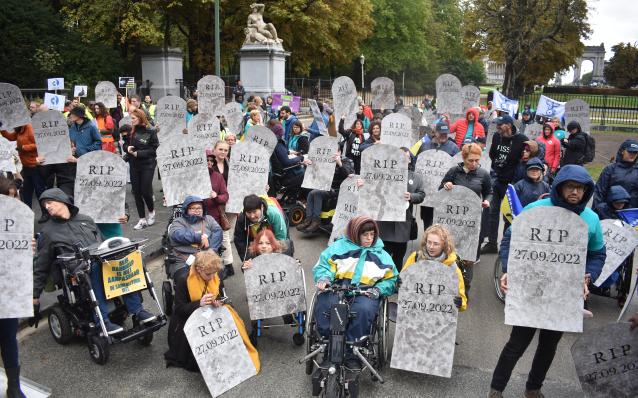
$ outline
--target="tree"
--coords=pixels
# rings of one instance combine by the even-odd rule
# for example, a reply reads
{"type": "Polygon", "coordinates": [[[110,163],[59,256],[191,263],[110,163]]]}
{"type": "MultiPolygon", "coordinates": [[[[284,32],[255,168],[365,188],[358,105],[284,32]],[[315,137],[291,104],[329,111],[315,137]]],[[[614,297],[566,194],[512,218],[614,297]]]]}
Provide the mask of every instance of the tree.
{"type": "Polygon", "coordinates": [[[635,45],[620,43],[612,47],[614,55],[604,69],[604,76],[608,84],[612,85],[616,87],[625,89],[638,85],[638,47],[635,45]]]}
{"type": "Polygon", "coordinates": [[[586,39],[591,32],[587,17],[587,4],[585,0],[478,0],[464,3],[465,27],[464,38],[468,49],[474,54],[486,54],[493,60],[503,60],[505,64],[504,94],[511,98],[515,98],[531,87],[537,84],[544,84],[558,72],[563,71],[572,66],[585,48],[580,39],[586,39]]]}

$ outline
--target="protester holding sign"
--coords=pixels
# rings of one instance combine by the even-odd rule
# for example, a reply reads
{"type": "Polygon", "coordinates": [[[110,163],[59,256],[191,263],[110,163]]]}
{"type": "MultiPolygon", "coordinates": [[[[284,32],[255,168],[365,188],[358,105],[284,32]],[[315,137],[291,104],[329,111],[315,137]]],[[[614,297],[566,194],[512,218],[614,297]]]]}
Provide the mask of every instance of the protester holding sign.
{"type": "Polygon", "coordinates": [[[113,120],[103,103],[99,102],[94,105],[92,109],[102,141],[102,149],[116,154],[115,138],[113,134],[115,130],[113,120]]]}
{"type": "Polygon", "coordinates": [[[238,253],[242,261],[247,258],[248,253],[247,249],[258,233],[264,229],[268,229],[272,231],[278,241],[283,241],[289,238],[286,220],[282,210],[277,203],[273,202],[270,198],[265,199],[256,195],[247,195],[243,201],[243,210],[236,222],[234,234],[234,243],[238,253]]]}
{"type": "Polygon", "coordinates": [[[38,155],[32,124],[27,124],[14,128],[12,132],[4,130],[0,131],[3,137],[10,141],[15,141],[19,157],[23,167],[20,173],[22,177],[22,186],[20,190],[20,196],[22,201],[28,206],[32,206],[33,193],[35,192],[37,199],[46,188],[45,184],[40,174],[37,159],[38,155]]]}
{"type": "Polygon", "coordinates": [[[630,194],[630,199],[627,208],[638,208],[638,140],[630,139],[622,143],[617,152],[615,162],[606,166],[603,170],[598,179],[594,193],[593,204],[593,209],[599,205],[608,202],[612,186],[617,185],[621,186],[630,194]]]}
{"type": "Polygon", "coordinates": [[[360,146],[364,143],[364,132],[363,123],[358,119],[355,120],[350,129],[345,130],[344,127],[346,116],[342,115],[337,129],[344,139],[342,152],[354,162],[355,174],[359,174],[361,163],[361,150],[360,146]]]}
{"type": "Polygon", "coordinates": [[[606,202],[602,202],[591,208],[598,214],[600,220],[611,219],[619,220],[620,218],[618,211],[628,207],[631,197],[624,187],[620,185],[613,185],[609,190],[609,192],[606,196],[606,202]]]}
{"type": "MultiPolygon", "coordinates": [[[[281,175],[279,183],[283,186],[287,187],[290,192],[299,192],[303,182],[305,170],[303,166],[309,164],[309,160],[305,159],[301,156],[290,154],[286,142],[283,138],[283,129],[280,123],[272,120],[269,123],[271,130],[278,139],[271,157],[271,172],[281,175]]],[[[271,184],[273,187],[275,184],[271,184]]]]}
{"type": "MultiPolygon", "coordinates": [[[[588,232],[587,256],[585,266],[585,283],[597,279],[605,263],[606,253],[601,226],[597,215],[586,206],[594,191],[594,182],[587,172],[582,166],[569,165],[561,168],[553,184],[550,197],[532,203],[525,207],[523,211],[536,207],[547,206],[556,206],[576,213],[587,224],[588,232]]],[[[513,326],[509,341],[502,350],[492,378],[490,397],[501,397],[516,364],[528,347],[536,332],[535,328],[519,326],[513,326]]],[[[534,397],[539,396],[543,382],[553,360],[557,346],[562,336],[563,332],[552,330],[540,329],[539,336],[539,342],[526,385],[526,396],[534,397]]],[[[500,256],[504,273],[501,279],[501,288],[507,292],[507,267],[510,248],[511,227],[504,234],[501,245],[500,256]]]]}
{"type": "Polygon", "coordinates": [[[284,141],[288,142],[292,132],[292,128],[294,124],[298,119],[296,115],[292,113],[291,109],[288,105],[280,106],[279,112],[283,128],[284,128],[284,141]]]}
{"type": "Polygon", "coordinates": [[[471,108],[467,110],[465,119],[460,119],[453,123],[450,128],[450,132],[455,134],[454,139],[457,146],[461,148],[465,139],[469,138],[473,139],[485,137],[486,135],[482,125],[478,122],[479,118],[479,111],[475,108],[471,108]]]}
{"type": "Polygon", "coordinates": [[[251,127],[258,125],[263,126],[263,123],[261,119],[261,113],[258,109],[254,109],[249,112],[249,118],[246,123],[243,134],[241,139],[246,136],[246,135],[251,127]]]}
{"type": "Polygon", "coordinates": [[[69,136],[71,140],[75,145],[75,157],[79,157],[89,152],[102,149],[102,139],[96,125],[89,120],[83,107],[78,106],[71,109],[69,116],[69,120],[71,124],[69,128],[69,136]]]}
{"type": "Polygon", "coordinates": [[[427,144],[422,144],[418,150],[416,156],[418,156],[421,152],[432,149],[445,152],[452,156],[456,155],[459,151],[459,147],[450,139],[449,140],[450,129],[447,123],[442,121],[436,124],[435,129],[435,134],[434,138],[430,140],[427,144]]]}
{"type": "MultiPolygon", "coordinates": [[[[259,354],[250,341],[242,320],[230,305],[223,303],[220,290],[220,282],[219,273],[223,268],[220,256],[209,250],[196,253],[192,266],[180,269],[175,275],[175,286],[174,311],[169,324],[168,335],[168,343],[169,349],[164,355],[167,367],[171,366],[180,367],[190,371],[199,371],[198,366],[184,332],[184,326],[187,320],[196,309],[210,305],[216,307],[225,306],[230,312],[241,337],[258,372],[260,368],[259,354]]],[[[233,366],[229,362],[228,366],[233,366]]]]}
{"type": "Polygon", "coordinates": [[[372,122],[369,126],[368,131],[369,137],[360,145],[360,151],[363,151],[369,147],[373,145],[381,142],[381,132],[382,130],[380,122],[372,122]]]}

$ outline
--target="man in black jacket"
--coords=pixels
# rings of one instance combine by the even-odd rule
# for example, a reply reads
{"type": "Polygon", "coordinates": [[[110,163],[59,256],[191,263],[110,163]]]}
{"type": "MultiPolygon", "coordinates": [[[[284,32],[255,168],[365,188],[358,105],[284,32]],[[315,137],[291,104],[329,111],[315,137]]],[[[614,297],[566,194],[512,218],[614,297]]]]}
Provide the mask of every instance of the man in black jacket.
{"type": "Polygon", "coordinates": [[[493,193],[488,222],[488,230],[481,235],[483,239],[487,233],[488,243],[481,250],[481,254],[492,253],[497,253],[498,249],[497,244],[500,213],[500,206],[507,189],[507,185],[512,181],[517,166],[521,159],[527,137],[517,132],[512,116],[506,115],[497,119],[498,133],[494,135],[492,144],[489,150],[489,154],[494,172],[492,184],[493,193]]]}
{"type": "Polygon", "coordinates": [[[571,121],[567,126],[567,130],[569,133],[569,137],[563,139],[562,145],[565,149],[561,162],[561,166],[572,164],[583,166],[584,162],[585,153],[587,142],[586,133],[583,132],[579,123],[575,121],[571,121]]]}

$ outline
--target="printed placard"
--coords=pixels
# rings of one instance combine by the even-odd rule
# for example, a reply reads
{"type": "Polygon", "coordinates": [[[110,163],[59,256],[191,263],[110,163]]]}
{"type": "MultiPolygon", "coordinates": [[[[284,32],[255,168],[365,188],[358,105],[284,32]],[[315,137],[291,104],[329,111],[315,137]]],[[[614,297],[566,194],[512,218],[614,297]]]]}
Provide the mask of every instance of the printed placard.
{"type": "Polygon", "coordinates": [[[102,275],[104,286],[105,298],[110,299],[141,290],[147,287],[145,274],[144,272],[141,251],[134,251],[122,259],[105,261],[102,265],[102,275]]]}
{"type": "Polygon", "coordinates": [[[587,133],[591,133],[590,106],[587,102],[581,99],[574,99],[576,100],[571,100],[565,103],[565,111],[564,115],[565,119],[565,126],[569,124],[571,121],[575,121],[579,123],[583,132],[587,133]]]}
{"type": "Polygon", "coordinates": [[[62,112],[64,109],[64,105],[67,98],[63,95],[58,95],[46,92],[44,98],[44,103],[50,110],[54,110],[62,112]]]}
{"type": "Polygon", "coordinates": [[[458,115],[463,113],[463,100],[461,93],[462,86],[460,81],[456,76],[449,74],[441,74],[436,80],[436,102],[437,112],[440,114],[447,113],[453,115],[458,115]]]}
{"type": "Polygon", "coordinates": [[[412,121],[408,116],[401,113],[393,113],[383,117],[381,124],[381,143],[388,144],[399,148],[403,147],[410,148],[418,139],[418,135],[414,135],[412,121]]]}
{"type": "Polygon", "coordinates": [[[607,219],[600,222],[602,228],[606,251],[606,257],[604,266],[598,278],[593,284],[599,287],[604,283],[629,256],[633,254],[634,249],[638,246],[638,232],[630,226],[624,225],[618,220],[607,219]]]}
{"type": "Polygon", "coordinates": [[[95,102],[102,102],[106,108],[113,108],[117,107],[117,89],[113,83],[109,81],[99,81],[95,88],[95,102]]]}
{"type": "Polygon", "coordinates": [[[183,130],[186,129],[186,103],[182,98],[175,96],[165,96],[158,100],[156,107],[155,120],[155,124],[159,129],[158,138],[161,142],[170,136],[183,134],[183,130]]]}
{"type": "Polygon", "coordinates": [[[355,120],[358,109],[357,92],[354,82],[348,76],[341,76],[334,80],[332,87],[333,105],[335,119],[339,121],[342,116],[345,116],[344,127],[347,129],[351,127],[355,120]]]}
{"type": "Polygon", "coordinates": [[[74,94],[73,96],[77,98],[78,97],[87,97],[88,91],[88,86],[84,85],[78,85],[74,86],[74,94]]]}
{"type": "Polygon", "coordinates": [[[255,125],[250,128],[246,134],[245,141],[249,142],[253,142],[263,146],[271,155],[274,150],[277,143],[277,138],[275,134],[268,128],[260,125],[255,125]]]}
{"type": "Polygon", "coordinates": [[[308,99],[309,104],[313,117],[313,121],[317,123],[318,128],[321,135],[328,135],[328,130],[323,118],[323,117],[316,100],[312,99],[308,99]]]}
{"type": "Polygon", "coordinates": [[[17,156],[17,152],[14,145],[11,145],[11,142],[4,138],[0,136],[0,171],[4,171],[14,173],[17,171],[14,156],[17,156]]]}
{"type": "Polygon", "coordinates": [[[243,118],[244,114],[243,113],[241,104],[233,101],[226,104],[224,108],[224,117],[227,125],[227,129],[234,134],[238,134],[242,132],[243,118]]]}
{"type": "Polygon", "coordinates": [[[215,147],[216,142],[220,140],[220,126],[219,119],[215,116],[208,114],[198,114],[192,117],[188,124],[188,133],[192,136],[206,149],[211,149],[215,147]]]}
{"type": "Polygon", "coordinates": [[[423,151],[418,157],[415,166],[415,172],[421,176],[425,193],[426,194],[424,202],[420,204],[423,206],[433,207],[434,203],[432,199],[433,195],[437,192],[441,182],[446,173],[453,165],[451,156],[443,151],[439,151],[435,149],[423,151]]]}
{"type": "Polygon", "coordinates": [[[64,78],[59,77],[61,78],[51,78],[47,79],[47,89],[50,90],[63,90],[64,88],[64,78]]]}

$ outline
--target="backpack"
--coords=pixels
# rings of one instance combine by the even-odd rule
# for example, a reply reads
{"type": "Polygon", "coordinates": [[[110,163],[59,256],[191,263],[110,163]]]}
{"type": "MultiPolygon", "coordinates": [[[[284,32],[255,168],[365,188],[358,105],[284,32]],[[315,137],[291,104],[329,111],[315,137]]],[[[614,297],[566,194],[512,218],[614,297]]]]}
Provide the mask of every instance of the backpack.
{"type": "Polygon", "coordinates": [[[586,143],[583,161],[584,163],[588,163],[593,161],[595,156],[595,147],[596,143],[595,140],[591,134],[585,134],[585,137],[586,143]]]}

